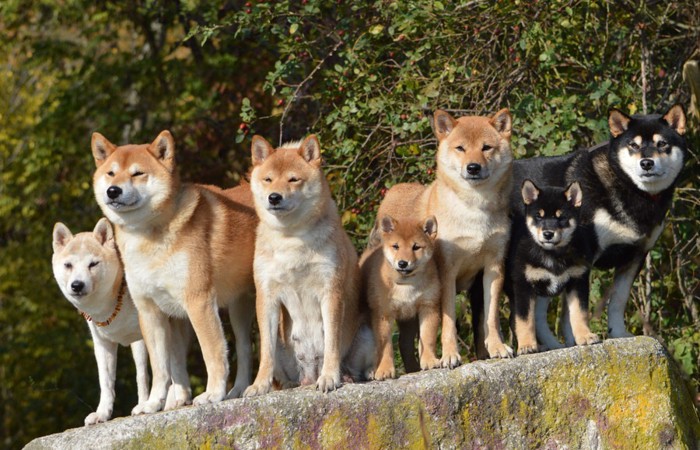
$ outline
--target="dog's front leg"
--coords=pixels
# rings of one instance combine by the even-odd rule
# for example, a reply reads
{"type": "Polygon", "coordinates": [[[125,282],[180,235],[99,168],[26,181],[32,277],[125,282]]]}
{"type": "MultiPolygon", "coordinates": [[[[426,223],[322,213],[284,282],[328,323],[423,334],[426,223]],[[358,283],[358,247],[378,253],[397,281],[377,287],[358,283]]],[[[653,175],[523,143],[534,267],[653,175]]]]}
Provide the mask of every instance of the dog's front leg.
{"type": "Polygon", "coordinates": [[[132,343],[130,346],[135,364],[136,372],[136,378],[138,397],[138,404],[144,403],[148,400],[149,392],[148,356],[148,354],[144,340],[139,340],[132,343]]]}
{"type": "Polygon", "coordinates": [[[442,367],[451,368],[455,368],[461,364],[461,358],[459,351],[457,340],[456,319],[456,292],[457,274],[453,269],[442,264],[440,268],[440,275],[442,290],[441,300],[442,320],[442,334],[441,338],[442,348],[442,356],[441,363],[442,367]]]}
{"type": "Polygon", "coordinates": [[[236,398],[240,397],[251,382],[251,375],[252,371],[251,366],[252,354],[251,333],[253,317],[255,309],[253,302],[253,297],[246,295],[229,304],[229,316],[234,334],[235,340],[237,364],[237,371],[234,385],[227,395],[227,398],[236,398]]]}
{"type": "MultiPolygon", "coordinates": [[[[589,313],[588,309],[589,289],[589,272],[580,278],[572,280],[567,288],[566,297],[567,308],[571,327],[571,331],[576,345],[588,345],[598,343],[601,341],[597,334],[592,333],[589,327],[589,313]]],[[[570,338],[567,336],[567,345],[570,345],[570,338]]]]}
{"type": "Polygon", "coordinates": [[[535,313],[536,297],[529,289],[525,290],[522,286],[518,286],[513,295],[515,297],[512,302],[514,309],[511,313],[515,318],[515,331],[517,342],[517,355],[534,353],[538,351],[536,332],[536,317],[535,313]]]}
{"type": "Polygon", "coordinates": [[[439,304],[431,303],[420,306],[418,311],[419,327],[419,346],[420,368],[424,370],[440,367],[441,363],[436,354],[437,335],[440,322],[439,304]]]}
{"type": "Polygon", "coordinates": [[[171,333],[169,320],[166,314],[162,312],[152,299],[140,298],[134,294],[133,298],[138,311],[139,323],[150,360],[152,375],[152,385],[148,401],[139,404],[132,410],[131,415],[154,413],[163,409],[171,380],[170,365],[171,346],[170,348],[171,333]]]}
{"type": "Polygon", "coordinates": [[[497,261],[486,265],[484,269],[483,281],[484,299],[484,316],[487,318],[484,324],[485,340],[485,346],[491,358],[506,358],[514,356],[511,348],[504,344],[501,332],[499,318],[499,307],[498,303],[501,296],[504,279],[504,273],[502,261],[497,261]]]}
{"type": "Polygon", "coordinates": [[[89,326],[93,337],[94,349],[98,369],[98,373],[100,388],[100,401],[96,411],[89,414],[84,421],[85,425],[90,425],[105,422],[111,418],[115,396],[114,385],[115,385],[117,353],[118,344],[107,340],[98,333],[94,324],[90,322],[89,326]]]}
{"type": "Polygon", "coordinates": [[[256,312],[260,335],[260,363],[258,372],[254,383],[244,390],[243,397],[249,397],[264,394],[270,391],[272,386],[273,376],[275,369],[275,359],[278,335],[279,324],[280,304],[276,299],[266,298],[266,294],[261,287],[256,286],[256,312]]]}
{"type": "Polygon", "coordinates": [[[634,337],[627,331],[624,320],[625,307],[633,284],[641,269],[644,258],[644,255],[634,259],[628,264],[622,267],[616,268],[613,281],[613,286],[608,309],[608,336],[612,338],[634,337]]]}
{"type": "Polygon", "coordinates": [[[343,294],[343,289],[339,282],[336,280],[329,293],[321,298],[321,311],[324,330],[324,350],[323,365],[320,374],[316,383],[316,388],[324,393],[336,389],[341,386],[340,367],[341,358],[340,351],[340,344],[341,330],[344,313],[343,294]]]}
{"type": "Polygon", "coordinates": [[[227,357],[227,349],[221,321],[218,314],[216,296],[213,289],[201,289],[193,289],[186,293],[185,306],[187,313],[200,345],[207,372],[207,384],[205,392],[194,398],[193,404],[198,405],[222,401],[226,393],[226,386],[229,369],[227,357]]]}

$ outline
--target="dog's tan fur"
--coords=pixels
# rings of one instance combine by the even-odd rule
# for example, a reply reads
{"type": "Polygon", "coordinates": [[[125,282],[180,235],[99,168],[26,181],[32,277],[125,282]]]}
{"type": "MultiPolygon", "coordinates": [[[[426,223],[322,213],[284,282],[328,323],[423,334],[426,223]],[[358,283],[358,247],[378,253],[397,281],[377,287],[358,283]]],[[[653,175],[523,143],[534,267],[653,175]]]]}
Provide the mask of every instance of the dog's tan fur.
{"type": "Polygon", "coordinates": [[[115,146],[99,133],[93,133],[92,150],[97,168],[93,179],[96,198],[102,210],[115,226],[117,243],[123,258],[127,281],[139,313],[141,327],[151,359],[153,385],[149,400],[141,412],[150,412],[177,407],[187,401],[179,396],[165,399],[171,375],[168,361],[173,355],[174,335],[168,317],[190,318],[201,347],[208,375],[206,391],[193,400],[195,404],[216,402],[225,398],[228,373],[227,348],[217,308],[227,306],[235,335],[238,367],[235,384],[228,396],[239,396],[250,383],[250,331],[254,312],[251,295],[254,287],[252,269],[257,218],[254,211],[251,192],[247,183],[227,191],[215,187],[181,183],[176,170],[174,141],[169,131],[163,131],[151,144],[115,146]],[[116,187],[123,191],[120,197],[112,200],[108,190],[116,187]]]}
{"type": "Polygon", "coordinates": [[[371,321],[376,343],[376,366],[371,378],[379,380],[395,377],[394,353],[391,336],[392,323],[396,320],[409,320],[418,315],[420,334],[419,339],[420,368],[425,369],[440,367],[440,361],[436,355],[436,342],[440,319],[440,282],[436,265],[433,256],[438,227],[435,218],[431,216],[423,221],[407,218],[395,219],[387,215],[379,218],[377,226],[381,232],[381,245],[366,249],[359,261],[362,280],[362,288],[371,309],[371,321]]]}
{"type": "Polygon", "coordinates": [[[311,135],[302,142],[275,149],[261,136],[253,137],[251,185],[260,222],[257,232],[254,269],[256,289],[256,307],[261,339],[260,367],[254,383],[245,392],[246,396],[263,394],[271,389],[274,373],[280,363],[275,357],[281,343],[278,333],[281,306],[288,312],[285,322],[289,335],[287,351],[295,354],[297,362],[296,374],[304,384],[315,381],[317,389],[326,392],[340,386],[341,359],[348,353],[359,325],[357,253],[343,228],[327,182],[321,168],[320,146],[315,136],[311,135]],[[279,200],[276,206],[272,204],[273,198],[279,200]]]}
{"type": "Polygon", "coordinates": [[[501,295],[504,276],[504,258],[510,231],[510,221],[508,215],[508,200],[511,187],[512,155],[510,144],[512,118],[506,108],[491,117],[471,116],[454,119],[449,113],[439,110],[434,113],[434,132],[438,140],[436,181],[426,187],[416,184],[399,184],[389,190],[379,209],[379,214],[391,214],[395,211],[411,211],[414,217],[436,216],[439,225],[436,256],[442,287],[441,303],[442,311],[442,366],[455,368],[461,361],[457,342],[455,300],[456,293],[468,289],[479,272],[483,270],[484,300],[484,330],[484,340],[477,339],[477,352],[480,356],[507,357],[512,355],[512,350],[503,343],[498,316],[498,301],[501,295]],[[479,164],[481,179],[469,179],[469,164],[479,164]]]}

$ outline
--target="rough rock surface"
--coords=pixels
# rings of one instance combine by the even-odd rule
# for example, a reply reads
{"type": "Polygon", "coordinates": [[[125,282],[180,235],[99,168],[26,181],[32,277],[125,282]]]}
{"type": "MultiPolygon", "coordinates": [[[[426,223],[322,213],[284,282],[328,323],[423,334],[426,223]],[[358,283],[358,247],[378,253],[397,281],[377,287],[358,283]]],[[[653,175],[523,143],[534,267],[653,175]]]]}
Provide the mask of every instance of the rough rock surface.
{"type": "Polygon", "coordinates": [[[273,393],[256,398],[225,401],[217,404],[136,417],[119,418],[104,424],[70,430],[34,440],[25,448],[98,449],[259,448],[477,448],[500,449],[538,448],[601,449],[700,448],[700,423],[687,388],[665,349],[654,338],[610,339],[599,345],[572,348],[503,360],[474,362],[452,370],[441,369],[404,376],[397,380],[345,385],[335,392],[324,395],[309,387],[273,393]]]}

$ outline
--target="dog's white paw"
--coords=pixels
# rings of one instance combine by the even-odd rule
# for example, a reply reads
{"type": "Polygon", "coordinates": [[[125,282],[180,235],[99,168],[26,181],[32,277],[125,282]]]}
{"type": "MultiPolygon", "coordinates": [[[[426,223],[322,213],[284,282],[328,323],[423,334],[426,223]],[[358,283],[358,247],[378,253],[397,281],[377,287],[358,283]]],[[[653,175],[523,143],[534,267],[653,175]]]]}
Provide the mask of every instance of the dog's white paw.
{"type": "Polygon", "coordinates": [[[378,367],[372,375],[372,379],[379,381],[395,378],[396,376],[395,369],[396,368],[392,365],[384,367],[378,367]]]}
{"type": "Polygon", "coordinates": [[[452,369],[459,366],[461,363],[461,357],[458,352],[453,352],[447,353],[443,352],[441,362],[441,367],[446,368],[452,369]]]}
{"type": "Polygon", "coordinates": [[[438,359],[434,357],[430,358],[428,357],[424,357],[426,358],[421,358],[420,364],[421,368],[421,370],[427,370],[441,367],[441,361],[438,359]]]}
{"type": "Polygon", "coordinates": [[[487,340],[485,343],[490,358],[513,358],[513,349],[503,343],[495,340],[491,342],[487,340]]]}
{"type": "Polygon", "coordinates": [[[318,379],[316,383],[316,389],[324,393],[326,393],[336,389],[340,387],[342,383],[339,376],[330,376],[325,374],[321,374],[318,379]]]}
{"type": "Polygon", "coordinates": [[[107,421],[111,418],[111,412],[101,411],[97,410],[99,411],[90,413],[85,419],[83,423],[87,426],[99,423],[103,423],[107,421]]]}
{"type": "Polygon", "coordinates": [[[576,338],[576,344],[579,345],[590,345],[598,343],[602,342],[601,341],[601,340],[597,334],[593,333],[586,333],[582,336],[580,336],[576,338]]]}
{"type": "Polygon", "coordinates": [[[168,393],[163,410],[167,411],[175,409],[191,404],[192,400],[191,389],[181,385],[177,384],[173,384],[168,388],[168,393]]]}
{"type": "Polygon", "coordinates": [[[131,414],[132,415],[151,414],[160,411],[163,407],[164,402],[161,400],[151,400],[144,402],[137,405],[132,409],[131,414]]]}
{"type": "Polygon", "coordinates": [[[207,404],[215,403],[219,402],[223,400],[225,395],[223,391],[222,392],[214,391],[206,391],[194,398],[193,403],[195,406],[207,404]]]}
{"type": "Polygon", "coordinates": [[[272,385],[271,383],[255,383],[244,390],[243,397],[250,397],[262,395],[271,391],[272,385]]]}
{"type": "Polygon", "coordinates": [[[523,355],[536,353],[540,351],[537,344],[535,343],[527,343],[529,344],[518,345],[517,355],[523,355]]]}

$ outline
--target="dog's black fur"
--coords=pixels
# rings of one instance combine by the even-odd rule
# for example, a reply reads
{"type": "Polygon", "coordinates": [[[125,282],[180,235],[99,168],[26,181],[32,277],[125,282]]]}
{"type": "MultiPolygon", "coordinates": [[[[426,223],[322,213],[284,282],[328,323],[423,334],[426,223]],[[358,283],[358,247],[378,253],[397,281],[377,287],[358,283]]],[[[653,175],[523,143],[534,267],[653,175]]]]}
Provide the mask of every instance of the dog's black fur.
{"type": "MultiPolygon", "coordinates": [[[[584,199],[580,213],[580,229],[575,239],[591,246],[592,251],[584,253],[589,263],[604,269],[615,268],[615,273],[608,314],[609,337],[631,337],[624,326],[624,310],[632,284],[640,270],[646,254],[653,246],[663,227],[665,217],[671,205],[675,185],[688,149],[684,136],[686,125],[685,113],[680,105],[674,105],[663,115],[639,115],[629,116],[615,109],[611,109],[608,120],[611,134],[610,144],[557,157],[539,157],[515,161],[514,172],[530,179],[538,185],[566,186],[576,180],[580,183],[584,199]]],[[[517,175],[513,186],[518,186],[517,175]]]]}

